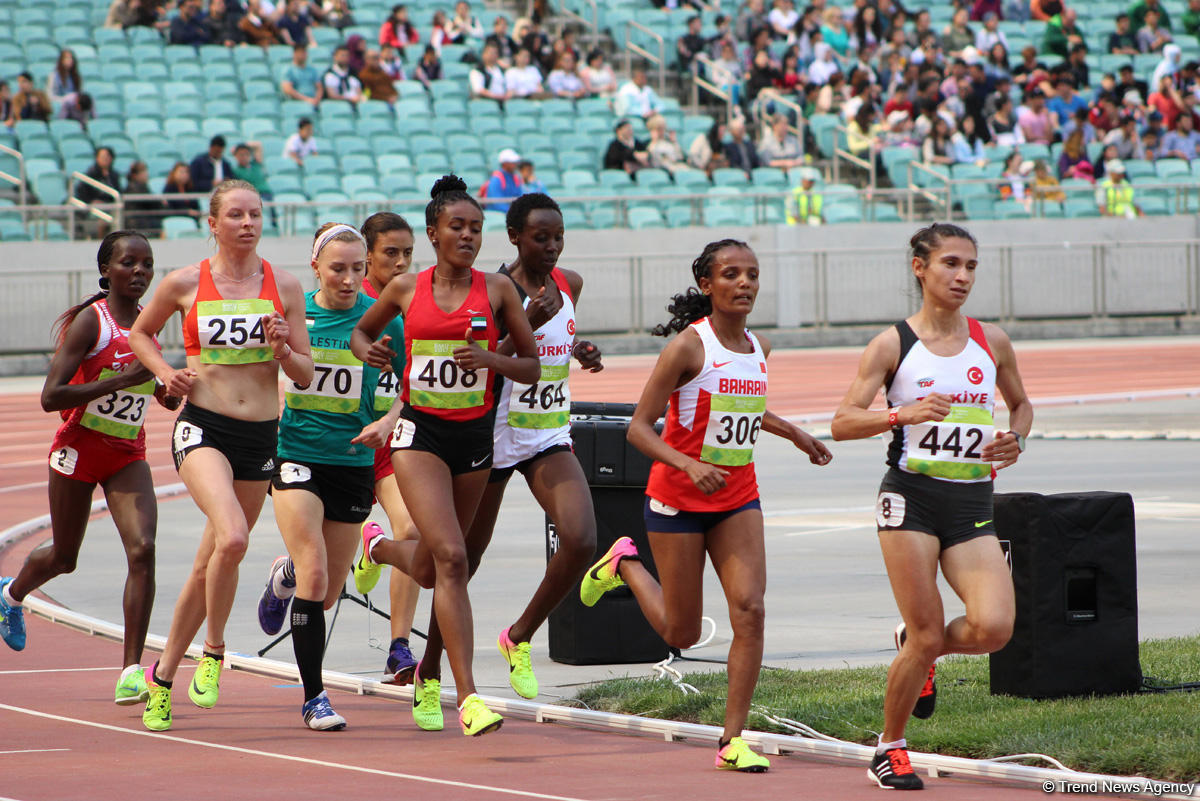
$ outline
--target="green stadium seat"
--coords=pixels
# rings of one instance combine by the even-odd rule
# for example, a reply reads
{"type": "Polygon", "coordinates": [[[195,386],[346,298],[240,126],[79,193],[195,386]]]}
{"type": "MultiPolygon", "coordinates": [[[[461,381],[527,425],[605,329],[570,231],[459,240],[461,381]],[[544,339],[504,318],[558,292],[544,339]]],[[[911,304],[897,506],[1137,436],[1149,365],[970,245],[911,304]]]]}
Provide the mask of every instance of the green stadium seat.
{"type": "Polygon", "coordinates": [[[321,153],[307,157],[304,161],[303,170],[306,175],[325,174],[336,175],[338,172],[337,162],[334,156],[321,153]]]}
{"type": "Polygon", "coordinates": [[[706,192],[710,186],[708,176],[703,172],[699,170],[681,170],[673,174],[673,178],[676,186],[686,188],[690,191],[701,193],[706,192]]]}
{"type": "Polygon", "coordinates": [[[1144,214],[1154,216],[1171,215],[1174,211],[1173,207],[1169,204],[1165,198],[1158,196],[1152,196],[1148,197],[1135,197],[1135,202],[1142,210],[1144,214]]]}
{"type": "Polygon", "coordinates": [[[483,232],[502,232],[507,230],[506,213],[489,209],[485,209],[483,227],[483,232]]]}
{"type": "Polygon", "coordinates": [[[636,230],[666,227],[666,222],[658,208],[651,206],[635,206],[628,211],[629,228],[636,230]]]}
{"type": "Polygon", "coordinates": [[[375,158],[368,152],[349,153],[339,156],[341,170],[344,175],[368,175],[374,178],[377,173],[375,158]]]}
{"type": "Polygon", "coordinates": [[[388,133],[386,134],[375,134],[370,137],[370,141],[373,148],[377,155],[406,153],[408,150],[408,145],[407,140],[395,133],[388,133]]]}
{"type": "Polygon", "coordinates": [[[295,193],[303,195],[303,183],[301,178],[299,172],[291,173],[273,173],[270,174],[269,182],[275,195],[278,196],[282,193],[295,193]]]}
{"type": "Polygon", "coordinates": [[[902,222],[903,220],[896,206],[891,203],[885,202],[877,202],[868,205],[868,217],[875,222],[902,222]]]}
{"type": "Polygon", "coordinates": [[[1002,200],[996,202],[993,207],[993,212],[996,219],[1004,220],[1015,219],[1026,219],[1030,217],[1030,211],[1026,209],[1022,203],[1014,200],[1002,200]]]}
{"type": "Polygon", "coordinates": [[[5,241],[30,241],[32,238],[26,230],[20,220],[0,219],[0,240],[5,241]]]}
{"type": "Polygon", "coordinates": [[[705,206],[704,215],[704,224],[709,227],[732,226],[740,226],[745,224],[745,217],[744,210],[736,206],[730,205],[718,205],[709,203],[705,206]]]}
{"type": "Polygon", "coordinates": [[[582,169],[564,169],[562,173],[562,180],[564,188],[569,191],[586,187],[592,187],[598,185],[595,173],[593,171],[582,169]]]}
{"type": "Polygon", "coordinates": [[[616,210],[612,204],[602,204],[591,208],[589,214],[590,227],[594,230],[606,230],[618,227],[618,216],[616,210]]]}
{"type": "Polygon", "coordinates": [[[826,222],[830,224],[854,223],[863,221],[861,208],[856,204],[852,205],[848,204],[834,203],[825,205],[822,212],[826,222]]]}
{"type": "Polygon", "coordinates": [[[349,174],[343,176],[341,180],[341,188],[348,196],[358,199],[359,193],[365,190],[378,190],[377,182],[373,175],[358,174],[349,174]]]}
{"type": "MultiPolygon", "coordinates": [[[[64,205],[67,200],[67,175],[63,172],[55,170],[41,172],[30,178],[35,193],[40,203],[44,205],[64,205]]],[[[27,164],[27,175],[30,175],[27,164]]]]}
{"type": "Polygon", "coordinates": [[[670,175],[666,170],[650,168],[639,170],[634,174],[637,185],[644,187],[662,187],[671,183],[671,179],[670,175]]]}
{"type": "Polygon", "coordinates": [[[751,182],[755,187],[770,188],[786,188],[790,185],[788,175],[784,170],[774,167],[760,167],[752,170],[751,182]]]}
{"type": "Polygon", "coordinates": [[[201,233],[195,218],[188,216],[167,216],[162,219],[162,227],[164,238],[169,240],[198,237],[201,233]]]}
{"type": "MultiPolygon", "coordinates": [[[[381,173],[380,186],[383,192],[390,198],[420,196],[421,190],[417,187],[415,175],[412,171],[401,171],[397,170],[386,174],[381,173]]],[[[419,219],[424,219],[422,214],[419,219]]]]}
{"type": "Polygon", "coordinates": [[[1163,178],[1190,173],[1191,168],[1189,162],[1183,159],[1171,158],[1157,160],[1153,164],[1159,178],[1163,178]]]}
{"type": "Polygon", "coordinates": [[[1126,169],[1126,174],[1131,182],[1136,182],[1136,179],[1156,177],[1155,163],[1136,159],[1128,159],[1123,161],[1126,169]]]}
{"type": "Polygon", "coordinates": [[[598,181],[601,186],[605,187],[622,189],[630,186],[631,178],[625,171],[621,170],[604,169],[599,172],[598,181]]]}
{"type": "Polygon", "coordinates": [[[380,155],[376,156],[376,163],[378,174],[382,176],[397,172],[411,172],[413,168],[411,160],[407,154],[399,153],[385,153],[380,155]]]}
{"type": "Polygon", "coordinates": [[[726,186],[730,187],[741,186],[749,186],[749,180],[745,172],[738,168],[727,167],[714,170],[712,176],[714,186],[726,186]]]}
{"type": "Polygon", "coordinates": [[[341,192],[341,181],[338,173],[322,173],[310,174],[306,173],[301,181],[307,195],[312,198],[319,194],[327,192],[341,192]]]}
{"type": "Polygon", "coordinates": [[[238,136],[238,124],[236,120],[230,118],[220,117],[208,117],[202,121],[201,128],[201,133],[206,137],[210,139],[218,135],[222,135],[228,138],[232,138],[238,136]]]}

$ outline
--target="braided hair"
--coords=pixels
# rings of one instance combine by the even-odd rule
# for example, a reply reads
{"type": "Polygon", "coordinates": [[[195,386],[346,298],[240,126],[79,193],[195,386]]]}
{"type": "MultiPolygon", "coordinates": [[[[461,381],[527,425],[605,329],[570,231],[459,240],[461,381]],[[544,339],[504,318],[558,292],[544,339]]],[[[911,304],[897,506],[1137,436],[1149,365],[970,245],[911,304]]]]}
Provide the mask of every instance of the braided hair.
{"type": "Polygon", "coordinates": [[[426,226],[435,227],[440,214],[445,207],[455,202],[468,201],[482,212],[483,210],[478,201],[467,192],[467,185],[461,178],[453,174],[449,174],[441,177],[434,183],[430,193],[432,199],[426,207],[426,226]]]}
{"type": "MultiPolygon", "coordinates": [[[[695,287],[689,287],[686,292],[674,295],[666,308],[673,316],[668,322],[655,326],[651,331],[652,335],[665,337],[685,330],[690,324],[711,314],[712,310],[711,298],[701,292],[695,287]]],[[[740,248],[751,250],[747,242],[729,238],[709,243],[691,265],[693,276],[698,285],[701,278],[711,278],[711,268],[717,254],[727,248],[740,248]]]]}
{"type": "MultiPolygon", "coordinates": [[[[83,310],[98,301],[107,297],[109,290],[109,280],[101,274],[99,281],[100,291],[85,300],[62,313],[55,321],[53,328],[55,340],[60,347],[70,325],[83,310]]],[[[149,248],[149,242],[145,235],[135,230],[117,230],[109,233],[103,238],[97,252],[97,267],[99,271],[111,260],[116,243],[128,237],[139,238],[146,242],[149,248]]]]}

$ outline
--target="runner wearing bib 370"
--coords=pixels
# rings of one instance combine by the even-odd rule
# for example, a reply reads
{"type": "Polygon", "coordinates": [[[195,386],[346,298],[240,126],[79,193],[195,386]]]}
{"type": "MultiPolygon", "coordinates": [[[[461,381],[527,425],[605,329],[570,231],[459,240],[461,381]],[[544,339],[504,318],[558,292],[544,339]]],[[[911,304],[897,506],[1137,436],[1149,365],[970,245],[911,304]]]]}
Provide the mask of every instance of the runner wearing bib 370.
{"type": "Polygon", "coordinates": [[[645,525],[661,584],[641,564],[635,544],[629,537],[619,538],[585,575],[580,587],[581,602],[591,607],[606,591],[628,583],[648,621],[671,648],[689,648],[700,639],[703,574],[706,559],[710,557],[728,602],[733,638],[728,655],[728,690],[723,731],[713,765],[718,769],[751,772],[767,771],[770,762],[750,749],[741,737],[762,660],[766,571],[763,522],[753,464],[753,448],[761,430],[789,439],[817,465],[827,464],[832,456],[821,442],[765,409],[768,345],[745,328],[759,289],[759,265],[753,251],[743,242],[728,239],[708,244],[691,267],[698,288],[673,297],[671,321],[654,329],[656,335],[680,334],[663,350],[640,399],[628,431],[628,441],[654,460],[646,494],[645,525]],[[653,427],[665,409],[668,417],[661,437],[653,427]]]}
{"type": "Polygon", "coordinates": [[[904,734],[909,717],[929,718],[936,704],[935,659],[947,653],[986,654],[1001,648],[1010,637],[1015,609],[1012,581],[994,531],[991,481],[995,472],[1016,463],[1032,421],[1032,408],[1023,389],[1010,340],[998,327],[977,322],[960,313],[975,280],[978,254],[974,237],[956,225],[936,223],[912,236],[910,267],[922,292],[921,311],[877,336],[864,351],[857,376],[833,419],[832,432],[836,439],[864,438],[891,430],[888,467],[876,500],[876,520],[884,561],[903,622],[895,630],[898,653],[890,669],[884,703],[884,726],[868,776],[884,789],[919,789],[924,785],[909,762],[904,734]],[[949,584],[964,602],[966,614],[946,623],[935,577],[939,563],[949,584]],[[1010,432],[997,433],[992,413],[998,388],[1009,409],[1010,432]],[[882,385],[886,389],[887,411],[868,409],[882,385]]]}
{"type": "MultiPolygon", "coordinates": [[[[473,645],[472,617],[467,588],[469,569],[464,534],[484,488],[492,459],[493,376],[498,374],[517,381],[533,382],[539,373],[532,332],[511,282],[502,276],[484,274],[472,268],[481,243],[483,213],[457,176],[445,176],[434,184],[426,211],[426,232],[438,257],[434,266],[416,275],[404,274],[392,280],[356,326],[351,343],[355,356],[374,366],[386,365],[386,347],[379,347],[385,324],[401,312],[405,317],[406,366],[400,417],[393,435],[393,468],[406,505],[420,534],[420,543],[388,540],[379,530],[363,530],[364,561],[395,565],[426,587],[435,586],[434,609],[444,634],[458,697],[461,727],[465,735],[481,735],[498,729],[503,721],[476,695],[472,669],[473,645]],[[514,343],[516,359],[497,354],[497,321],[502,321],[514,343]]],[[[422,729],[442,729],[439,681],[414,674],[414,718],[422,729]]]]}
{"type": "Polygon", "coordinates": [[[155,544],[157,511],[150,470],[146,463],[144,422],[153,397],[169,409],[178,408],[179,398],[168,398],[163,387],[156,385],[152,372],[135,360],[126,338],[154,274],[153,255],[146,237],[134,231],[116,231],[105,236],[97,252],[101,292],[65,312],[58,320],[58,344],[40,397],[44,411],[59,411],[65,420],[55,435],[49,458],[48,487],[52,535],[50,547],[34,549],[15,578],[0,578],[0,635],[13,650],[23,650],[26,639],[21,601],[34,590],[60,574],[74,571],[88,523],[95,486],[101,486],[129,562],[124,592],[124,669],[116,686],[114,701],[121,706],[145,701],[148,693],[141,658],[155,591],[155,544]]]}

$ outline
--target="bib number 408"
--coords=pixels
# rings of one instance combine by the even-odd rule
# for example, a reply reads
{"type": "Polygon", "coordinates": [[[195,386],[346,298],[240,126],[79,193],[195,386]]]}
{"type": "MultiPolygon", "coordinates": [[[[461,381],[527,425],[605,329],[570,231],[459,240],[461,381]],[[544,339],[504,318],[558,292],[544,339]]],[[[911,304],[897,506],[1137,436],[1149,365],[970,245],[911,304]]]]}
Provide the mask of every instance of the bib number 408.
{"type": "Polygon", "coordinates": [[[455,387],[472,388],[479,380],[476,370],[460,368],[456,362],[450,359],[446,359],[436,363],[432,360],[428,361],[417,377],[418,381],[426,384],[431,388],[439,385],[446,388],[455,387]]]}

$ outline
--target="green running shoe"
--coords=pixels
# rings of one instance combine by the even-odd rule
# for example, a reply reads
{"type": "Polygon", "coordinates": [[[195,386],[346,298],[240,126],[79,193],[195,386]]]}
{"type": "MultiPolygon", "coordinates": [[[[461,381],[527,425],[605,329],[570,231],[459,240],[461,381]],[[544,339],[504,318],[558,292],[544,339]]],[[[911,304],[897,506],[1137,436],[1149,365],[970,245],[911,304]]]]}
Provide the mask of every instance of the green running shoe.
{"type": "Polygon", "coordinates": [[[201,708],[212,708],[217,704],[219,689],[219,681],[223,665],[223,661],[205,655],[200,661],[188,689],[188,696],[194,704],[201,708]]]}
{"type": "Polygon", "coordinates": [[[145,727],[152,731],[164,731],[170,729],[172,722],[171,690],[152,681],[146,684],[148,696],[142,720],[145,727]]]}
{"type": "Polygon", "coordinates": [[[764,772],[768,770],[770,764],[767,759],[751,750],[741,737],[734,737],[723,747],[719,749],[715,759],[715,768],[722,770],[731,770],[743,772],[764,772]]]}
{"type": "Polygon", "coordinates": [[[415,670],[413,676],[414,693],[413,698],[413,720],[419,728],[426,731],[439,731],[443,729],[444,723],[440,694],[441,688],[439,680],[433,679],[423,680],[415,670]]]}
{"type": "Polygon", "coordinates": [[[483,701],[473,692],[464,702],[460,714],[460,721],[464,736],[480,736],[500,729],[503,722],[502,716],[489,709],[483,701]]]}
{"type": "Polygon", "coordinates": [[[594,606],[600,598],[609,591],[625,584],[618,571],[621,558],[637,558],[637,548],[630,537],[622,537],[615,541],[605,554],[585,574],[580,585],[580,597],[583,604],[589,607],[594,606]]]}
{"type": "Polygon", "coordinates": [[[149,695],[144,669],[139,667],[136,671],[132,672],[129,676],[119,680],[116,686],[114,702],[118,705],[131,705],[146,701],[149,695]]]}
{"type": "Polygon", "coordinates": [[[517,694],[527,699],[534,699],[538,692],[538,683],[532,669],[530,652],[531,646],[530,642],[514,643],[509,636],[510,627],[500,633],[497,643],[499,651],[509,665],[510,672],[509,676],[510,684],[517,694]]]}
{"type": "Polygon", "coordinates": [[[359,594],[365,595],[375,588],[381,576],[382,566],[371,561],[369,554],[369,545],[376,537],[385,536],[381,527],[373,521],[366,521],[362,526],[360,531],[363,545],[361,554],[353,563],[352,572],[356,589],[359,594]]]}

